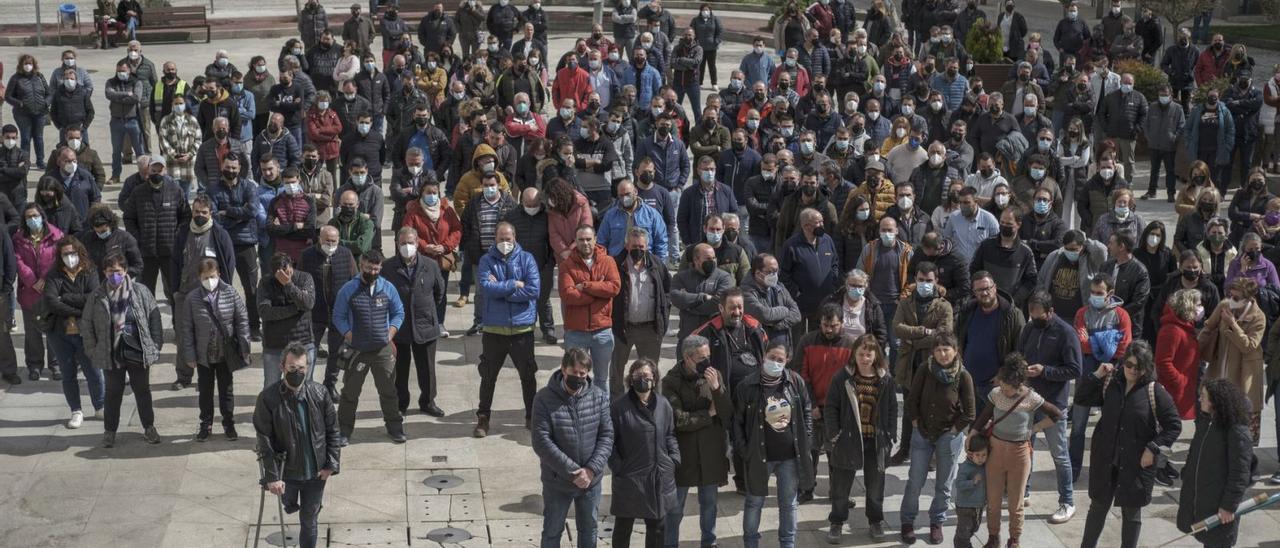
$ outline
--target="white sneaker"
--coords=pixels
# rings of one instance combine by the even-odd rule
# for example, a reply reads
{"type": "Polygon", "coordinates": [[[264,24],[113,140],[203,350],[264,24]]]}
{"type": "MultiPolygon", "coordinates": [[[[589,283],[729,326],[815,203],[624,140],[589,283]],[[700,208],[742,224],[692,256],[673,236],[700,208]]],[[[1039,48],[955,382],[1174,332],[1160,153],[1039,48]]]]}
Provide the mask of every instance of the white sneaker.
{"type": "Polygon", "coordinates": [[[441,329],[440,333],[438,338],[442,338],[446,339],[450,337],[450,335],[449,331],[441,329]]]}
{"type": "Polygon", "coordinates": [[[94,412],[94,418],[98,420],[99,420],[103,419],[104,415],[104,410],[105,408],[101,409],[96,409],[94,412]]]}
{"type": "Polygon", "coordinates": [[[67,423],[67,428],[72,429],[77,429],[81,427],[83,423],[84,416],[82,411],[74,411],[70,419],[67,423]]]}
{"type": "Polygon", "coordinates": [[[1051,524],[1063,524],[1070,520],[1075,515],[1075,506],[1068,504],[1062,504],[1056,512],[1049,518],[1048,522],[1051,524]]]}

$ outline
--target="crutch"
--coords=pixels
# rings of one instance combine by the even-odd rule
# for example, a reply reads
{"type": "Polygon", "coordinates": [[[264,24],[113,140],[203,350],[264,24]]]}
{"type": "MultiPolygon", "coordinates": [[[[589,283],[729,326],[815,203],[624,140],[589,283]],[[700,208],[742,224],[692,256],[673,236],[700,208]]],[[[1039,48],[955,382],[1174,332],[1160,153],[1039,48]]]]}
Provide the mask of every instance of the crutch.
{"type": "MultiPolygon", "coordinates": [[[[254,548],[258,548],[261,537],[262,518],[265,510],[265,495],[267,491],[266,485],[263,483],[260,496],[259,510],[255,528],[255,533],[254,548]]],[[[286,530],[283,520],[283,506],[282,497],[276,496],[281,536],[281,542],[288,547],[286,530]]],[[[260,483],[265,479],[265,469],[262,462],[262,459],[258,459],[260,483]]],[[[280,477],[280,463],[279,459],[274,459],[273,463],[273,467],[276,472],[276,477],[280,477]]]]}

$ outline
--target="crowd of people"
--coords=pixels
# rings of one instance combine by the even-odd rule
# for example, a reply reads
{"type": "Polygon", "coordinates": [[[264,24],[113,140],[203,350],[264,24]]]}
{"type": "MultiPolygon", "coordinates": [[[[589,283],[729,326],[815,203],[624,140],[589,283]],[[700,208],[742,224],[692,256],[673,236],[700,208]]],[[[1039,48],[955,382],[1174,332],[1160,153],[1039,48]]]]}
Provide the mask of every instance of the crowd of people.
{"type": "MultiPolygon", "coordinates": [[[[956,519],[955,546],[969,546],[986,512],[986,547],[1020,545],[1035,441],[1041,435],[1053,463],[1058,505],[1047,521],[1064,524],[1076,514],[1075,483],[1089,469],[1083,546],[1095,546],[1112,505],[1121,509],[1122,547],[1138,546],[1142,513],[1156,486],[1180,488],[1179,528],[1217,514],[1225,525],[1196,537],[1208,547],[1235,543],[1235,510],[1256,475],[1263,405],[1280,386],[1280,198],[1267,191],[1268,172],[1277,172],[1280,66],[1265,74],[1242,46],[1180,28],[1171,44],[1150,9],[1131,19],[1118,2],[1092,28],[1069,3],[1051,38],[1056,57],[1011,0],[991,19],[974,1],[910,0],[896,10],[877,0],[861,11],[849,0],[790,3],[727,75],[716,71],[725,26],[709,4],[681,22],[657,0],[639,7],[621,0],[568,51],[551,53],[542,3],[463,1],[451,14],[438,2],[418,21],[408,21],[394,1],[352,5],[339,34],[318,0],[308,0],[298,16],[299,36],[241,62],[220,49],[207,66],[151,58],[136,39],[98,85],[109,106],[106,127],[94,110],[95,81],[70,48],[51,71],[23,53],[3,93],[16,125],[0,127],[1,314],[21,310],[27,380],[61,380],[73,429],[83,426],[82,375],[107,448],[115,446],[125,385],[132,387],[146,443],[159,443],[149,377],[167,343],[175,346],[176,392],[197,385],[200,443],[212,437],[215,394],[223,435],[237,440],[233,375],[259,363],[265,378],[253,415],[264,486],[302,514],[302,546],[313,546],[324,486],[351,441],[365,377],[372,375],[387,436],[401,444],[410,407],[439,418],[436,350],[449,308],[472,310],[468,335],[482,337],[475,438],[489,436],[497,379],[509,357],[519,376],[525,422],[541,465],[545,546],[558,546],[572,504],[580,547],[594,545],[603,477],[612,478],[615,546],[627,546],[636,520],[644,520],[646,546],[676,546],[689,490],[696,490],[701,546],[717,544],[717,497],[730,480],[745,500],[742,530],[746,546],[759,545],[761,511],[775,482],[780,546],[796,545],[797,505],[815,500],[819,463],[826,460],[830,543],[845,541],[856,475],[862,471],[870,536],[886,538],[885,469],[909,463],[899,515],[898,538],[915,544],[922,489],[933,475],[926,542],[944,543],[943,525],[956,519]],[[975,25],[993,25],[1012,64],[1007,82],[986,88],[963,44],[975,25]],[[1112,67],[1132,58],[1161,66],[1168,79],[1147,97],[1112,67]],[[534,345],[563,345],[563,361],[545,386],[537,386],[534,345]],[[1163,187],[1179,218],[1173,228],[1138,212],[1163,187]],[[1150,188],[1139,196],[1134,144],[1143,140],[1150,158],[1150,188]],[[675,331],[675,365],[661,371],[662,342],[675,331]],[[57,145],[44,147],[50,121],[57,145]]],[[[148,24],[142,5],[104,1],[100,47],[112,47],[148,24]]],[[[22,383],[10,330],[0,330],[0,373],[10,386],[22,383]]]]}

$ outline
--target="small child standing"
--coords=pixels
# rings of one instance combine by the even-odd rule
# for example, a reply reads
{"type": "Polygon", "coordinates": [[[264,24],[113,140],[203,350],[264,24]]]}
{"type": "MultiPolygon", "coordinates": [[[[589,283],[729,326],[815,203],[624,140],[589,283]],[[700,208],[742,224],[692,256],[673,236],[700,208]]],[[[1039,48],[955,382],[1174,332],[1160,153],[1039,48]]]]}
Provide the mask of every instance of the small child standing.
{"type": "Polygon", "coordinates": [[[988,455],[988,440],[980,435],[970,435],[967,441],[967,459],[958,466],[953,485],[953,497],[957,519],[957,524],[954,540],[954,548],[972,548],[971,540],[981,523],[983,511],[986,505],[985,466],[988,455]]]}

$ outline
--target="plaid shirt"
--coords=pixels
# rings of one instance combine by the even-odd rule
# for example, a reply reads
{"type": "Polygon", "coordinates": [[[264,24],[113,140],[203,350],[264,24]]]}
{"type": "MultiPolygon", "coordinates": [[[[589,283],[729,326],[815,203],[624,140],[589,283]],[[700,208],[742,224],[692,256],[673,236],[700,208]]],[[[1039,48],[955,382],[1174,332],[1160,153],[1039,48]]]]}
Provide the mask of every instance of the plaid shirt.
{"type": "Polygon", "coordinates": [[[194,179],[194,165],[199,147],[202,141],[202,136],[199,124],[195,117],[188,113],[171,113],[162,120],[159,130],[159,139],[160,151],[164,155],[169,175],[176,180],[189,183],[194,179]],[[189,156],[185,162],[180,162],[174,157],[179,154],[185,154],[189,156]]]}

